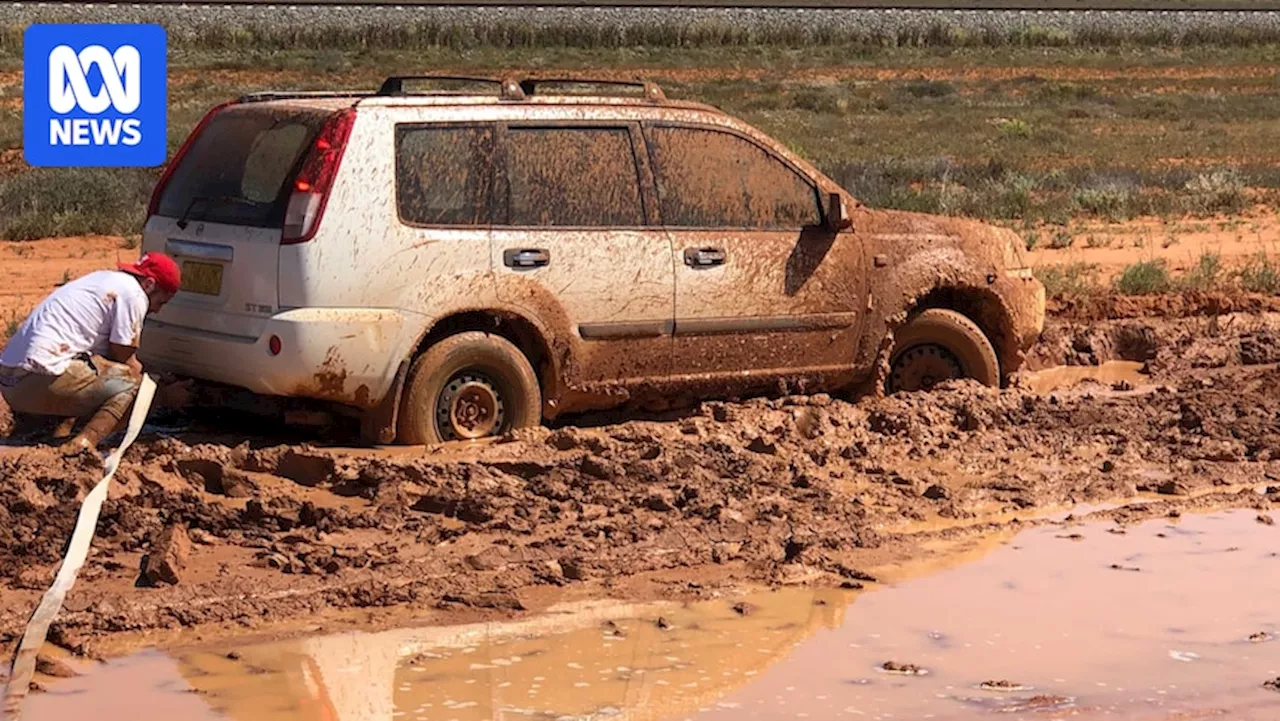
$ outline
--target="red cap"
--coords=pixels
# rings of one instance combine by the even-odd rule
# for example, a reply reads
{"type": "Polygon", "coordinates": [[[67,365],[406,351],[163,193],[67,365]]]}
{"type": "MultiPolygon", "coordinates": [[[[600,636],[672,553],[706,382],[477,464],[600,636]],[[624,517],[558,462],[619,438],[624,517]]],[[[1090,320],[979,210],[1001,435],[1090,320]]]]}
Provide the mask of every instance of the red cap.
{"type": "Polygon", "coordinates": [[[161,289],[170,294],[176,294],[180,287],[180,269],[174,260],[166,254],[157,252],[149,252],[142,255],[137,263],[120,263],[118,269],[136,276],[153,279],[161,289]]]}

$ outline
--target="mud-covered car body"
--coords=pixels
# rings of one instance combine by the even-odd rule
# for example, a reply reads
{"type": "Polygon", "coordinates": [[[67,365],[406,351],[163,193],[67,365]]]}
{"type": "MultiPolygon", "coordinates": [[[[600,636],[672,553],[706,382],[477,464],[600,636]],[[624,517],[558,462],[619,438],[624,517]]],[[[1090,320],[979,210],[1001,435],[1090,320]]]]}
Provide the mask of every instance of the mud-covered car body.
{"type": "Polygon", "coordinates": [[[408,93],[403,78],[391,78],[378,93],[264,93],[215,108],[194,130],[156,187],[143,236],[143,250],[166,250],[184,264],[184,290],[146,325],[139,356],[148,366],[268,396],[311,399],[361,414],[370,437],[387,443],[394,437],[406,376],[415,358],[449,335],[478,330],[506,338],[523,353],[538,376],[542,418],[627,404],[660,405],[700,398],[839,389],[881,375],[896,327],[921,308],[938,305],[964,312],[991,338],[1004,376],[1017,369],[1043,323],[1044,289],[1029,273],[1021,240],[1011,231],[963,219],[869,209],[801,158],[750,125],[706,105],[669,100],[647,83],[641,96],[543,94],[536,83],[501,80],[498,93],[408,93]]]}

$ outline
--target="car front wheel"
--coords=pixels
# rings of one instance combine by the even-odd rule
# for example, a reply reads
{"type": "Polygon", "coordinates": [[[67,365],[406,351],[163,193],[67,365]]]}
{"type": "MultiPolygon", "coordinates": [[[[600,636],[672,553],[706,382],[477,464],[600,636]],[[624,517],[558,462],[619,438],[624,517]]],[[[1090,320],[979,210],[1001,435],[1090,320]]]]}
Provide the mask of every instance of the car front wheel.
{"type": "Polygon", "coordinates": [[[898,330],[895,336],[895,345],[890,357],[890,369],[886,384],[886,392],[929,390],[940,382],[961,378],[971,378],[987,386],[998,387],[1001,383],[999,362],[991,342],[977,325],[964,315],[950,309],[932,308],[920,313],[898,330]]]}

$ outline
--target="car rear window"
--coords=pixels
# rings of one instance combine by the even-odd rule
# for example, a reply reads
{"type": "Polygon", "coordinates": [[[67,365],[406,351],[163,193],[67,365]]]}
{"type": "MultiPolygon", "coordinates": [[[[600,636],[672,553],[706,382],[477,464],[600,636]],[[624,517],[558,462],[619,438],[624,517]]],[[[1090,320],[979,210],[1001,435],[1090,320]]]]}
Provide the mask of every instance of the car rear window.
{"type": "Polygon", "coordinates": [[[318,110],[255,106],[231,106],[215,115],[192,144],[174,171],[160,198],[158,213],[163,216],[219,223],[260,227],[281,227],[288,198],[288,183],[296,171],[300,157],[316,136],[329,113],[318,110]]]}

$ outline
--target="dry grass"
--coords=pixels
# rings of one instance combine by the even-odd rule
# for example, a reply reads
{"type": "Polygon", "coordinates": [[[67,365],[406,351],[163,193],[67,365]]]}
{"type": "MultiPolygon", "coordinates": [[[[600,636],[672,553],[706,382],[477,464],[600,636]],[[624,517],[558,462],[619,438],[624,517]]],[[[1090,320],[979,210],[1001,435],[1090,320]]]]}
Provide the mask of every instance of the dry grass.
{"type": "MultiPolygon", "coordinates": [[[[1116,221],[1142,216],[1212,216],[1280,198],[1280,75],[1249,69],[1274,68],[1280,46],[1103,51],[1074,48],[802,48],[633,47],[612,49],[479,47],[464,54],[439,49],[418,53],[368,49],[345,51],[336,46],[313,51],[252,48],[235,51],[208,50],[175,52],[171,90],[169,149],[174,150],[207,107],[237,94],[266,87],[374,88],[385,74],[424,69],[492,72],[495,68],[584,69],[648,68],[642,73],[660,80],[671,96],[709,102],[752,123],[800,152],[869,205],[975,217],[1026,227],[1090,217],[1116,221]]],[[[31,173],[20,163],[0,168],[0,236],[18,238],[93,232],[136,233],[155,171],[50,170],[31,173]]],[[[0,111],[0,146],[14,147],[20,137],[20,114],[0,111]]],[[[1037,239],[1044,246],[1068,241],[1052,231],[1037,239]]]]}

